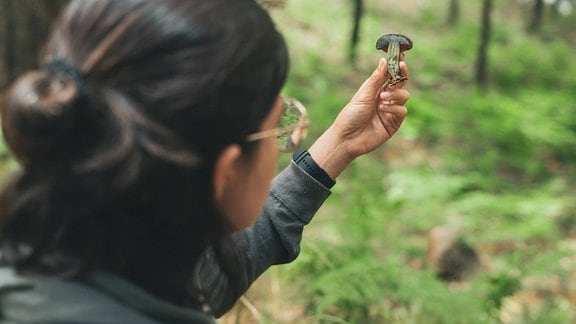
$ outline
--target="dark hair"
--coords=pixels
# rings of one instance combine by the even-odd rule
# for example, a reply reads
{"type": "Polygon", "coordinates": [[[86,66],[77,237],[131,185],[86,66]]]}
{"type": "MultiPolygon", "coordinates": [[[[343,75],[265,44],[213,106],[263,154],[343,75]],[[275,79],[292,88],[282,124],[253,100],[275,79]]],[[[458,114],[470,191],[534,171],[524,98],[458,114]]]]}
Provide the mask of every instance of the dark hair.
{"type": "Polygon", "coordinates": [[[212,174],[214,161],[223,148],[232,143],[240,143],[248,155],[251,147],[243,141],[247,134],[257,131],[273,105],[286,79],[288,61],[285,43],[266,12],[252,0],[83,0],[71,2],[59,20],[46,48],[45,68],[22,76],[12,87],[1,110],[4,139],[23,167],[0,195],[0,222],[3,258],[21,272],[73,277],[93,269],[108,269],[129,278],[155,294],[180,303],[184,297],[184,284],[199,256],[209,246],[215,246],[230,230],[215,208],[212,195],[212,174]]]}

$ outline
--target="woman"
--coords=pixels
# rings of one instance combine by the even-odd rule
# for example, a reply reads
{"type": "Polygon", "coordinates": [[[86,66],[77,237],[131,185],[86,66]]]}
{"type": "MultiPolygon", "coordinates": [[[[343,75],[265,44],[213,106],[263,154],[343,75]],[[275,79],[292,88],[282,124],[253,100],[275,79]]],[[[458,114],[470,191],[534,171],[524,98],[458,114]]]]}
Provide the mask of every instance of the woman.
{"type": "Polygon", "coordinates": [[[293,150],[305,134],[307,122],[302,105],[279,96],[288,70],[287,48],[266,12],[252,0],[75,0],[67,7],[47,45],[43,68],[20,77],[13,85],[1,110],[4,139],[22,168],[0,195],[0,222],[3,266],[0,271],[0,302],[3,322],[49,322],[164,323],[203,323],[224,312],[269,265],[292,261],[297,255],[302,230],[325,199],[334,180],[354,158],[378,148],[397,131],[406,114],[407,91],[398,87],[380,89],[386,78],[386,63],[384,59],[327,131],[310,148],[295,155],[295,162],[278,176],[270,187],[280,149],[293,150]],[[277,143],[276,135],[292,135],[290,142],[277,143]]]}

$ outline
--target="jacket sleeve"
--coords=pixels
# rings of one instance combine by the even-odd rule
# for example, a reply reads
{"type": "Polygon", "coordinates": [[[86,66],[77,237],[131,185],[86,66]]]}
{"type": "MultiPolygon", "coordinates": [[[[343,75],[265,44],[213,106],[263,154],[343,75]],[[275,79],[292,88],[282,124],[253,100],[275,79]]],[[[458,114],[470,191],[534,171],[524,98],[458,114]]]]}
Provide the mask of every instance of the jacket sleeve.
{"type": "Polygon", "coordinates": [[[292,162],[289,166],[274,178],[269,196],[262,213],[253,226],[234,235],[233,239],[238,247],[245,247],[244,270],[246,276],[243,281],[245,284],[239,292],[229,284],[229,279],[223,272],[212,250],[208,250],[198,264],[192,280],[191,285],[196,292],[195,297],[203,306],[204,310],[210,312],[216,317],[220,317],[233,307],[238,299],[263,272],[273,265],[291,262],[299,255],[302,235],[304,226],[308,224],[325,200],[330,194],[330,190],[314,179],[292,162]]]}

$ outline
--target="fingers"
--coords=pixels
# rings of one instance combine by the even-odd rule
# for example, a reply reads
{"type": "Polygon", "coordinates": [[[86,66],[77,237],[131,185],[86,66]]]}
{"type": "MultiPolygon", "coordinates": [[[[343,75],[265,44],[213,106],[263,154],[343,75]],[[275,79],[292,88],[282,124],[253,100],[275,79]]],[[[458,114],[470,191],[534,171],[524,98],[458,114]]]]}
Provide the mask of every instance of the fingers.
{"type": "Polygon", "coordinates": [[[399,64],[400,70],[402,75],[406,77],[407,78],[403,81],[393,85],[388,85],[386,88],[386,90],[390,90],[403,88],[405,86],[409,79],[409,73],[408,68],[405,62],[404,61],[400,61],[399,64]]]}
{"type": "Polygon", "coordinates": [[[382,116],[387,115],[393,120],[398,122],[397,126],[399,127],[399,125],[406,116],[408,112],[407,108],[403,105],[409,100],[409,91],[402,89],[396,89],[398,90],[384,92],[380,95],[381,99],[378,105],[378,114],[380,119],[383,124],[387,118],[382,116]],[[380,115],[382,113],[385,115],[380,115]]]}
{"type": "MultiPolygon", "coordinates": [[[[393,86],[388,86],[383,90],[382,86],[385,84],[388,78],[387,66],[387,62],[385,58],[380,58],[378,67],[373,72],[369,78],[362,84],[353,99],[358,103],[369,101],[373,101],[377,97],[379,93],[388,93],[392,91],[398,90],[404,87],[407,81],[401,82],[393,86]]],[[[404,61],[400,61],[399,64],[403,76],[409,77],[409,73],[407,65],[404,61]]],[[[399,98],[396,102],[400,102],[401,105],[405,103],[407,99],[407,92],[402,92],[399,98]],[[406,99],[402,98],[406,97],[406,99]]]]}
{"type": "Polygon", "coordinates": [[[381,82],[386,79],[387,73],[387,60],[384,58],[379,58],[379,63],[377,67],[373,73],[372,76],[375,82],[381,82]]]}
{"type": "Polygon", "coordinates": [[[356,98],[360,97],[366,100],[373,100],[378,92],[381,88],[387,78],[387,63],[385,58],[380,58],[378,66],[373,72],[370,76],[361,86],[355,96],[356,98]]]}
{"type": "Polygon", "coordinates": [[[384,91],[380,93],[380,95],[381,103],[387,105],[403,105],[409,100],[410,96],[410,94],[408,90],[404,89],[389,89],[391,90],[384,91]]]}
{"type": "Polygon", "coordinates": [[[409,78],[409,73],[407,65],[404,61],[400,61],[399,64],[402,75],[407,76],[405,77],[409,78]]]}
{"type": "Polygon", "coordinates": [[[387,62],[385,58],[380,58],[378,67],[374,71],[368,79],[363,86],[370,93],[374,93],[380,90],[382,84],[386,81],[387,77],[387,62]]]}
{"type": "Polygon", "coordinates": [[[384,113],[388,113],[398,117],[403,118],[407,115],[408,111],[406,107],[404,105],[394,104],[388,104],[384,102],[381,102],[378,108],[380,112],[384,113]]]}

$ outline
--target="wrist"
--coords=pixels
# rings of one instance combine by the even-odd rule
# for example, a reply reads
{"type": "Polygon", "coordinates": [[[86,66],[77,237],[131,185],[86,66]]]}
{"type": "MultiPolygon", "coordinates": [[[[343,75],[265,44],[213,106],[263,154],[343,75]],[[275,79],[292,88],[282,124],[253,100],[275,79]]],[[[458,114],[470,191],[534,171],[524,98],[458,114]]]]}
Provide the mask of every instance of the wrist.
{"type": "Polygon", "coordinates": [[[310,153],[306,150],[301,148],[296,151],[293,155],[293,161],[302,169],[309,175],[326,187],[331,188],[334,186],[335,182],[325,170],[317,164],[315,160],[311,157],[310,153]]]}
{"type": "Polygon", "coordinates": [[[340,137],[335,135],[332,129],[328,129],[318,138],[308,150],[311,156],[321,168],[325,170],[332,179],[336,179],[354,159],[354,158],[345,148],[340,137]]]}

